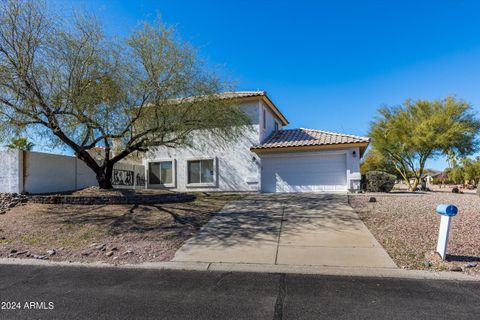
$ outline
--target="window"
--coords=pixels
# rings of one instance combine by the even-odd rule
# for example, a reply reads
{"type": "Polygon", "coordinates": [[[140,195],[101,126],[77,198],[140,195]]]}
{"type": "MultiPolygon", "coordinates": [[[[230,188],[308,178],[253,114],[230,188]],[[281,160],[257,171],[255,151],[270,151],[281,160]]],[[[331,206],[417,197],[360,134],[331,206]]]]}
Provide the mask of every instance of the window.
{"type": "Polygon", "coordinates": [[[156,185],[173,185],[173,161],[162,161],[160,162],[153,162],[149,163],[149,184],[156,185]]]}
{"type": "Polygon", "coordinates": [[[187,162],[188,178],[188,184],[214,184],[214,173],[215,175],[214,161],[212,158],[207,160],[191,160],[187,162]]]}
{"type": "Polygon", "coordinates": [[[275,131],[279,130],[279,125],[277,121],[275,121],[274,124],[274,129],[275,131]]]}
{"type": "Polygon", "coordinates": [[[262,120],[262,125],[263,129],[266,129],[266,111],[267,110],[263,109],[262,120]]]}

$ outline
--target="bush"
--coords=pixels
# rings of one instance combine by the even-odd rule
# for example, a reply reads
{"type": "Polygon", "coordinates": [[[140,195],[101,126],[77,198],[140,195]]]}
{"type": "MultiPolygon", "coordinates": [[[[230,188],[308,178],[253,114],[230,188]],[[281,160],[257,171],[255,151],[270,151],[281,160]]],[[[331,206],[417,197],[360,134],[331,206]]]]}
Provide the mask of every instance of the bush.
{"type": "Polygon", "coordinates": [[[363,174],[362,173],[361,178],[360,188],[362,191],[366,191],[367,187],[366,176],[367,175],[363,174]]]}
{"type": "Polygon", "coordinates": [[[396,180],[396,176],[385,172],[379,171],[371,171],[366,173],[366,191],[371,192],[390,192],[393,188],[396,180]]]}
{"type": "Polygon", "coordinates": [[[453,189],[452,187],[452,193],[460,193],[460,191],[458,187],[454,187],[453,189]]]}

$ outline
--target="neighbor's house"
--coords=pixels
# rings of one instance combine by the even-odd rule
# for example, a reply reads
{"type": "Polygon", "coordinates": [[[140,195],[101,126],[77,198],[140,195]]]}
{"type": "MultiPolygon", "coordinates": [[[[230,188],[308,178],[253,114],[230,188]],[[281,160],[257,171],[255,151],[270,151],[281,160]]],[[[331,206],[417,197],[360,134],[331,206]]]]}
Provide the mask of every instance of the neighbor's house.
{"type": "Polygon", "coordinates": [[[206,134],[198,132],[194,135],[193,147],[178,149],[159,147],[148,152],[143,160],[146,171],[146,188],[168,188],[181,191],[252,191],[275,192],[353,191],[360,189],[360,159],[369,143],[369,138],[310,129],[283,129],[289,122],[264,91],[224,93],[225,97],[236,99],[241,107],[250,118],[253,126],[252,130],[247,130],[245,136],[227,145],[221,144],[206,134]]]}

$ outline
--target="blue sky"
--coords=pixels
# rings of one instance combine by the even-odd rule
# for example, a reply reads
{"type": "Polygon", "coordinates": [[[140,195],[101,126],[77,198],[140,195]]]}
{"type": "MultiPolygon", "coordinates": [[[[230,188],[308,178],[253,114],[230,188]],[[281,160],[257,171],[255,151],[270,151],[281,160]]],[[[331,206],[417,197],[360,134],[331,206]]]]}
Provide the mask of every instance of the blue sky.
{"type": "MultiPolygon", "coordinates": [[[[224,76],[233,80],[239,90],[265,90],[291,122],[290,127],[303,127],[365,135],[378,107],[382,105],[396,105],[408,98],[433,99],[453,95],[471,102],[475,109],[480,112],[480,23],[478,19],[480,1],[260,1],[169,1],[89,0],[65,2],[58,0],[51,0],[50,4],[68,12],[73,6],[95,11],[102,20],[109,33],[120,36],[126,35],[142,20],[153,20],[159,12],[166,23],[177,27],[179,35],[199,48],[202,57],[212,66],[218,66],[224,76]]],[[[428,167],[442,169],[447,165],[443,158],[429,162],[428,167]]]]}

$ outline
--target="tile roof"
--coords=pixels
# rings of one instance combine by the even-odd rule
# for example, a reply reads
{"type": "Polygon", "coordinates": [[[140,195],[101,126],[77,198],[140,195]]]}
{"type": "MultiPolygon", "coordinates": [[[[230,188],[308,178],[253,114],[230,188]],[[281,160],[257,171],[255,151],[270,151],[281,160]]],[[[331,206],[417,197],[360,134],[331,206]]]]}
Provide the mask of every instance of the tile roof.
{"type": "MultiPolygon", "coordinates": [[[[230,99],[245,98],[261,96],[267,96],[266,91],[233,91],[227,92],[229,91],[225,92],[222,92],[213,94],[214,97],[217,97],[221,99],[230,99]]],[[[212,96],[200,95],[198,96],[192,96],[180,98],[172,99],[173,102],[180,102],[193,101],[204,98],[209,98],[212,96]]]]}
{"type": "MultiPolygon", "coordinates": [[[[281,121],[283,125],[288,125],[289,123],[285,116],[283,114],[268,96],[266,91],[229,91],[215,94],[215,96],[221,99],[242,99],[256,97],[261,97],[266,104],[270,107],[273,112],[281,121]]],[[[187,101],[195,101],[195,99],[201,99],[203,96],[194,96],[192,97],[183,98],[179,99],[174,100],[180,102],[187,101]]]]}
{"type": "Polygon", "coordinates": [[[283,114],[268,96],[266,91],[235,91],[233,92],[224,92],[219,94],[220,98],[233,99],[239,99],[255,97],[262,97],[263,101],[270,107],[273,112],[281,121],[283,125],[288,125],[289,123],[285,116],[283,114]]]}
{"type": "Polygon", "coordinates": [[[312,129],[298,128],[300,129],[291,129],[274,131],[263,144],[251,148],[254,149],[269,149],[278,148],[297,147],[310,146],[333,145],[361,143],[369,143],[371,138],[323,131],[312,129]]]}
{"type": "Polygon", "coordinates": [[[236,91],[232,92],[223,92],[219,94],[219,96],[227,98],[242,98],[251,97],[262,96],[266,96],[266,91],[236,91]]]}

